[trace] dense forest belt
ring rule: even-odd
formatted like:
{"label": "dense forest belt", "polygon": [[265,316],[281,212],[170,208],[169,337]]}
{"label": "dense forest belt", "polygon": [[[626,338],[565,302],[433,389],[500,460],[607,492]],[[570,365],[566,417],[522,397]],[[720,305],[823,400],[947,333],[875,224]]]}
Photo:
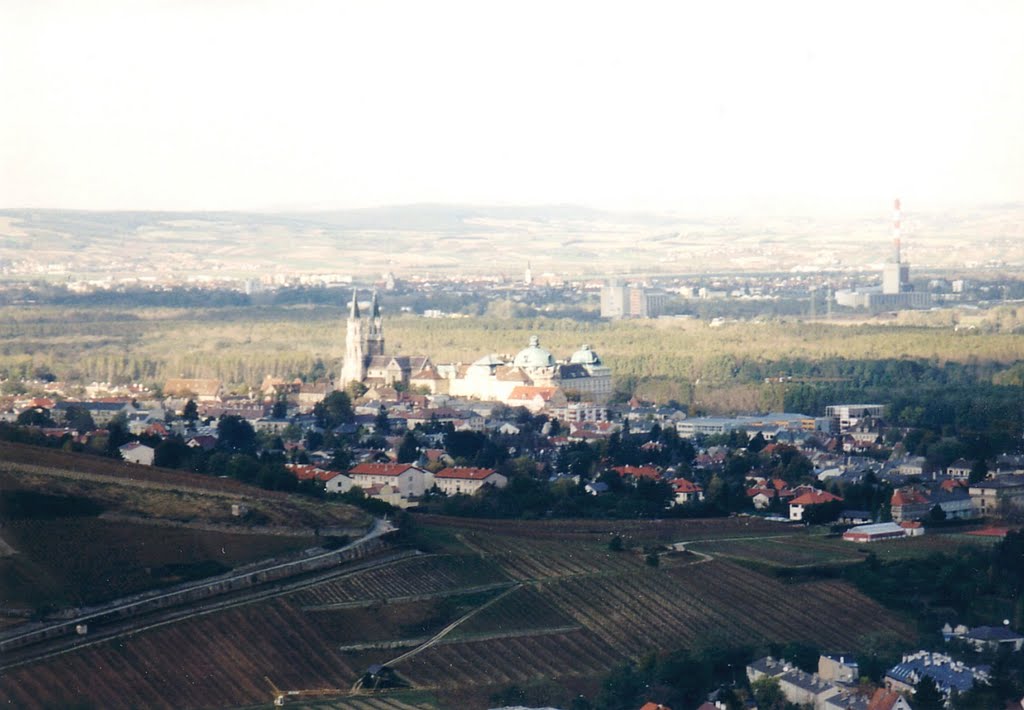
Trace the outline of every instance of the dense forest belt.
{"label": "dense forest belt", "polygon": [[[759,384],[767,378],[787,377],[883,385],[891,377],[935,379],[933,371],[999,384],[1024,384],[1024,369],[1006,370],[1024,357],[1024,337],[1017,333],[1024,322],[1024,307],[1005,306],[980,316],[912,314],[886,325],[853,325],[785,320],[732,322],[716,327],[697,319],[668,319],[652,321],[581,321],[564,318],[483,318],[431,319],[389,313],[385,304],[385,331],[387,352],[428,355],[436,362],[471,362],[488,353],[516,353],[535,333],[555,356],[563,359],[588,342],[610,366],[618,382],[664,381],[677,383],[679,397],[687,398],[692,387]],[[265,375],[309,377],[337,371],[344,353],[344,310],[335,306],[300,305],[289,307],[239,307],[176,309],[76,308],[72,312],[52,306],[0,307],[0,376],[19,378],[47,371],[61,380],[162,383],[169,377],[216,377],[240,392],[257,385]],[[984,318],[983,327],[954,329],[970,317]]]}

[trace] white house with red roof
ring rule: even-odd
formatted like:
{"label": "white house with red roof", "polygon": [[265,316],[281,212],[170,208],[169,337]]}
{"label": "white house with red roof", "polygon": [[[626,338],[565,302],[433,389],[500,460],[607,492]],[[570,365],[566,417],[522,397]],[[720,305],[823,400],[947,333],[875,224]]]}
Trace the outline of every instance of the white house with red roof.
{"label": "white house with red roof", "polygon": [[324,481],[325,492],[330,493],[345,493],[352,489],[355,484],[352,478],[346,474],[335,472],[327,472],[331,474],[320,480]]}
{"label": "white house with red roof", "polygon": [[491,469],[485,468],[463,467],[448,467],[434,474],[434,487],[447,495],[462,494],[472,495],[478,491],[484,486],[489,485],[499,488],[504,488],[507,484],[507,477]]}
{"label": "white house with red roof", "polygon": [[285,468],[296,477],[299,481],[316,480],[324,483],[325,491],[329,493],[344,493],[351,489],[355,484],[352,478],[344,474],[307,464],[285,464]]}
{"label": "white house with red roof", "polygon": [[676,505],[681,505],[693,502],[704,501],[704,493],[701,486],[684,478],[677,478],[670,481],[675,495],[674,501]]}
{"label": "white house with red roof", "polygon": [[842,498],[828,492],[814,489],[805,492],[789,501],[790,520],[796,522],[802,521],[805,513],[808,508],[819,505],[843,500]]}
{"label": "white house with red roof", "polygon": [[412,464],[390,463],[361,463],[349,470],[348,474],[356,486],[366,489],[381,485],[390,485],[404,499],[422,496],[428,487],[428,480],[431,475],[428,471]]}

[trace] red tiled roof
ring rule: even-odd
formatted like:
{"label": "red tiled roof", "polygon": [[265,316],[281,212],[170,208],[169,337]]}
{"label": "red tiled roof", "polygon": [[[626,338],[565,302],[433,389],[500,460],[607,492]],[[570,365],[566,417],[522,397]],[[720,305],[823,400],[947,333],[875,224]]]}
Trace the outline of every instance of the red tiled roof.
{"label": "red tiled roof", "polygon": [[340,474],[336,472],[322,469],[313,465],[289,464],[285,464],[286,469],[294,475],[299,480],[313,480],[328,481]]}
{"label": "red tiled roof", "polygon": [[678,493],[695,493],[703,491],[702,487],[686,479],[680,478],[671,480],[674,490]]}
{"label": "red tiled roof", "polygon": [[621,476],[631,476],[641,478],[660,479],[660,474],[655,468],[648,466],[637,467],[637,466],[626,465],[611,468]]}
{"label": "red tiled roof", "polygon": [[929,498],[922,492],[913,488],[897,489],[893,494],[891,501],[891,506],[901,506],[917,504],[928,504]]}
{"label": "red tiled roof", "polygon": [[554,396],[557,391],[557,387],[531,386],[521,385],[513,388],[506,400],[531,400],[538,397],[545,401],[549,400]]}
{"label": "red tiled roof", "polygon": [[814,505],[843,500],[843,498],[834,495],[825,491],[817,491],[812,491],[806,492],[790,501],[790,505]]}
{"label": "red tiled roof", "polygon": [[883,688],[877,688],[868,705],[868,710],[891,710],[900,697],[900,694],[894,691]]}
{"label": "red tiled roof", "polygon": [[493,469],[484,468],[462,467],[448,467],[435,474],[435,478],[476,480],[482,480],[496,473]]}
{"label": "red tiled roof", "polygon": [[361,463],[349,470],[349,474],[356,475],[399,476],[407,470],[415,467],[409,464],[375,463]]}
{"label": "red tiled roof", "polygon": [[746,490],[746,495],[751,498],[763,493],[767,498],[775,498],[776,492],[774,489],[762,487],[753,487]]}

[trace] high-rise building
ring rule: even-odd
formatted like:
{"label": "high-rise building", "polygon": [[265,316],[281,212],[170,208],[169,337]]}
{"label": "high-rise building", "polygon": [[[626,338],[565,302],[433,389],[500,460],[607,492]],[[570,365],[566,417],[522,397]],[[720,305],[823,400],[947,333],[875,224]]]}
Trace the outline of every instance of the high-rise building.
{"label": "high-rise building", "polygon": [[667,296],[663,291],[645,288],[639,285],[621,286],[613,279],[608,285],[601,289],[601,317],[614,319],[629,318],[654,318],[660,316],[664,311]]}

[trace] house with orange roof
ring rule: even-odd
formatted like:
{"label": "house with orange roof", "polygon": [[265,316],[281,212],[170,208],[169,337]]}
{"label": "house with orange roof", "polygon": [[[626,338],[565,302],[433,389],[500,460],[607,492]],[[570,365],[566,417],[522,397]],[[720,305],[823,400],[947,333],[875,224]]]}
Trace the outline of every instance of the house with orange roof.
{"label": "house with orange roof", "polygon": [[834,502],[840,502],[844,499],[828,492],[814,489],[803,493],[789,501],[790,520],[796,522],[803,521],[806,513],[810,508],[821,505]]}
{"label": "house with orange roof", "polygon": [[523,406],[532,413],[536,414],[548,408],[564,407],[567,403],[566,396],[558,386],[544,386],[516,385],[506,399],[506,404],[511,407]]}
{"label": "house with orange roof", "polygon": [[693,502],[704,501],[704,493],[701,486],[684,478],[677,478],[670,481],[675,495],[674,502],[677,505],[682,505]]}
{"label": "house with orange roof", "polygon": [[885,688],[878,688],[868,703],[867,710],[912,710],[911,706],[903,695],[893,690]]}
{"label": "house with orange roof", "polygon": [[760,510],[764,509],[770,506],[772,501],[777,497],[777,491],[773,488],[762,486],[754,486],[746,490],[746,495],[751,499],[755,509]]}
{"label": "house with orange roof", "polygon": [[374,486],[389,485],[393,487],[403,499],[407,499],[422,496],[428,487],[428,481],[431,475],[428,471],[412,464],[392,463],[361,463],[350,469],[348,473],[355,485],[365,489],[369,489]]}
{"label": "house with orange roof", "polygon": [[507,484],[507,477],[489,468],[450,466],[434,474],[434,487],[447,495],[461,494],[472,495],[488,484],[497,488],[504,488]]}

